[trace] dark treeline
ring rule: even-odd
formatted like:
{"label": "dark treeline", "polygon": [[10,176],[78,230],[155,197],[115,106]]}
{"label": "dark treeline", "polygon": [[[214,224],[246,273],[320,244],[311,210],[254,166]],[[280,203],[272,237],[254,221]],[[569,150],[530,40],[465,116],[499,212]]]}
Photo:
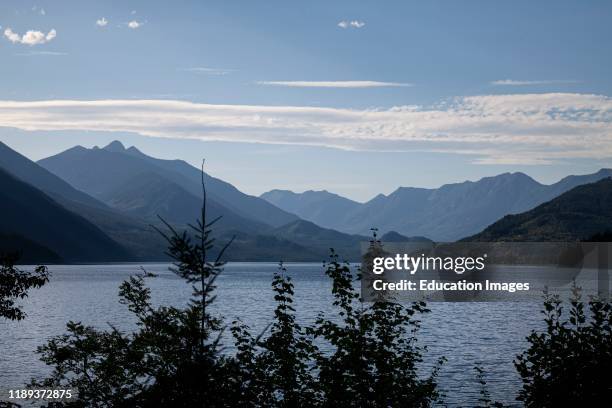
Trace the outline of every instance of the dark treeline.
{"label": "dark treeline", "polygon": [[[202,220],[192,227],[192,233],[175,231],[168,224],[168,254],[174,261],[173,271],[193,287],[190,304],[182,308],[167,306],[153,307],[146,281],[152,275],[145,273],[132,277],[120,286],[120,301],[137,317],[137,329],[129,334],[116,329],[102,330],[69,321],[65,334],[52,339],[38,350],[43,361],[53,369],[48,378],[32,380],[30,387],[79,389],[78,400],[49,403],[57,407],[425,407],[445,403],[436,379],[445,359],[440,359],[428,373],[423,374],[422,363],[427,349],[415,341],[421,315],[430,312],[422,302],[404,304],[382,299],[369,303],[362,302],[356,286],[361,276],[333,252],[325,267],[332,284],[334,316],[320,314],[312,324],[304,327],[295,320],[293,281],[281,264],[271,283],[277,307],[265,331],[254,332],[242,321],[227,322],[210,311],[215,298],[215,283],[223,268],[222,255],[231,242],[215,257],[209,259],[209,252],[215,243],[203,208]],[[544,302],[545,332],[533,332],[528,339],[531,347],[516,358],[515,364],[524,384],[517,399],[529,407],[595,406],[597,401],[611,401],[612,387],[609,371],[612,366],[612,304],[594,299],[584,303],[577,290],[567,313],[557,297],[547,296]],[[42,286],[49,276],[43,267],[30,274],[15,269],[11,258],[6,258],[0,274],[0,304],[3,318],[22,318],[23,314],[14,304],[15,298],[26,296],[28,288]],[[491,400],[482,368],[477,367],[476,377],[481,385],[479,405],[485,407],[503,405]],[[224,351],[223,334],[233,338],[236,351],[231,354]],[[371,250],[380,243],[373,239]]]}

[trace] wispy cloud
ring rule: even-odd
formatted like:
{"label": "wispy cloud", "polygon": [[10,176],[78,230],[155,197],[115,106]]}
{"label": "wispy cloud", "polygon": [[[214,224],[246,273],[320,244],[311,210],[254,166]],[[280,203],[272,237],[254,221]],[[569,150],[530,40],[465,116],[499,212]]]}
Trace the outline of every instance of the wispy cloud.
{"label": "wispy cloud", "polygon": [[44,16],[46,15],[46,10],[43,8],[35,5],[32,7],[32,11],[41,15]]}
{"label": "wispy cloud", "polygon": [[184,138],[221,141],[322,146],[353,150],[442,152],[472,156],[474,162],[486,164],[512,163],[517,164],[544,164],[566,159],[612,159],[612,98],[599,95],[560,93],[540,94],[486,95],[452,99],[431,107],[400,106],[387,109],[346,109],[286,106],[221,105],[195,103],[173,100],[102,100],[82,101],[60,100],[34,101],[0,101],[0,126],[36,131],[83,130],[117,132],[132,132],[151,137]]}
{"label": "wispy cloud", "polygon": [[364,88],[387,87],[410,87],[414,84],[405,83],[372,81],[258,81],[257,84],[261,85],[290,87],[307,88]]}
{"label": "wispy cloud", "polygon": [[580,81],[572,80],[522,80],[504,79],[502,80],[496,80],[491,82],[492,85],[503,86],[518,86],[539,85],[562,84],[571,84],[580,83]]}
{"label": "wispy cloud", "polygon": [[108,25],[108,21],[105,17],[99,18],[101,19],[96,20],[96,25],[99,27],[104,27]]}
{"label": "wispy cloud", "polygon": [[143,24],[144,23],[134,20],[133,20],[129,22],[128,21],[127,26],[131,29],[136,29],[140,28]]}
{"label": "wispy cloud", "polygon": [[351,28],[358,28],[356,29],[362,28],[365,26],[365,22],[358,20],[346,21],[348,20],[343,20],[338,23],[337,26],[344,29]]}
{"label": "wispy cloud", "polygon": [[57,35],[56,29],[52,29],[46,34],[40,31],[32,30],[27,31],[23,36],[15,32],[9,27],[4,30],[4,35],[6,39],[15,44],[17,43],[31,46],[36,45],[44,44],[53,40]]}
{"label": "wispy cloud", "polygon": [[14,55],[21,56],[63,56],[68,55],[68,54],[64,52],[48,51],[28,51],[30,52],[18,53]]}
{"label": "wispy cloud", "polygon": [[187,68],[180,69],[180,71],[190,72],[194,73],[210,75],[226,75],[237,70],[233,69],[222,68],[204,67],[191,67]]}

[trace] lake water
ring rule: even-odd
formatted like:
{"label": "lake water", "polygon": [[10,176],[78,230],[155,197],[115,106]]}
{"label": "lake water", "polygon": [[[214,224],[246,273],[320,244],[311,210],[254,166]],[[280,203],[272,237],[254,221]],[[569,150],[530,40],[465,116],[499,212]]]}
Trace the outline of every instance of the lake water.
{"label": "lake water", "polygon": [[[515,356],[527,346],[525,338],[532,329],[541,329],[543,324],[540,311],[540,302],[498,302],[494,303],[429,303],[432,312],[423,316],[421,329],[418,336],[421,344],[429,347],[426,359],[430,362],[444,355],[448,360],[441,371],[439,381],[448,406],[475,406],[478,396],[478,388],[473,368],[478,363],[485,371],[492,398],[516,406],[515,398],[521,383],[512,363]],[[65,332],[65,325],[68,320],[80,321],[88,325],[104,328],[111,324],[123,330],[130,330],[134,323],[126,307],[118,303],[118,287],[128,276],[139,272],[140,265],[87,265],[51,266],[52,277],[50,283],[39,290],[32,291],[30,297],[23,302],[28,318],[20,322],[0,321],[0,390],[22,386],[33,377],[42,378],[49,370],[38,358],[34,351],[48,339]],[[216,310],[225,317],[227,323],[238,317],[255,330],[264,327],[270,320],[275,306],[270,284],[277,265],[270,263],[230,263],[218,281]],[[294,281],[296,293],[295,304],[299,320],[303,322],[312,321],[318,312],[329,310],[331,302],[330,282],[320,264],[285,264]],[[155,304],[184,305],[190,294],[190,287],[169,271],[167,264],[148,264],[145,269],[160,275],[148,280]]]}

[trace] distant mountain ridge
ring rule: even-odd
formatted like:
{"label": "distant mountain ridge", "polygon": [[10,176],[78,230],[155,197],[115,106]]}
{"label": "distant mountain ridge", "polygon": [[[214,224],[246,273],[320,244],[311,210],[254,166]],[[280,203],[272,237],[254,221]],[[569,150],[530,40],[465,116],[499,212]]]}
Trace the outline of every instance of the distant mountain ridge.
{"label": "distant mountain ridge", "polygon": [[489,226],[478,234],[465,238],[465,241],[493,242],[498,241],[570,241],[587,240],[596,235],[612,231],[612,178],[607,177],[596,182],[578,186],[564,193],[552,200],[520,214],[508,215]]}
{"label": "distant mountain ridge", "polygon": [[428,238],[420,236],[411,237],[407,237],[400,234],[394,231],[389,231],[381,236],[379,239],[382,242],[395,242],[399,243],[404,242],[432,242]]}
{"label": "distant mountain ridge", "polygon": [[[125,184],[131,179],[141,182],[143,177],[148,177],[150,186],[159,190],[160,186],[153,186],[153,181],[156,177],[158,182],[163,182],[166,188],[174,185],[173,190],[182,189],[182,195],[191,194],[193,199],[202,199],[201,171],[181,160],[166,160],[153,158],[144,154],[134,147],[127,149],[117,140],[105,147],[88,149],[78,146],[39,161],[40,165],[77,188],[110,205],[125,202],[130,186]],[[228,183],[205,174],[204,182],[206,186],[209,205],[214,208],[224,208],[224,222],[228,228],[235,227],[237,223],[244,225],[252,222],[252,228],[259,228],[262,224],[272,227],[277,227],[298,219],[298,217],[280,209],[262,199],[244,194]],[[155,209],[144,209],[142,216],[147,216],[150,211]],[[198,214],[184,214],[193,220]],[[134,194],[139,194],[144,191],[137,190],[134,185]],[[122,197],[112,197],[119,193]],[[164,212],[171,214],[172,210]],[[237,220],[232,223],[233,217]]]}
{"label": "distant mountain ridge", "polygon": [[[93,262],[124,261],[132,259],[131,255],[96,226],[84,218],[66,209],[46,194],[2,169],[0,170],[0,232],[6,236],[19,236],[24,245],[25,259],[31,259],[35,252],[44,258],[54,258],[57,254],[63,261],[74,262]],[[13,241],[13,245],[18,242]]]}
{"label": "distant mountain ridge", "polygon": [[276,206],[296,215],[304,219],[324,226],[334,224],[334,219],[337,215],[356,210],[361,204],[325,190],[321,191],[316,191],[310,190],[299,194],[286,190],[272,190],[261,195],[260,197]]}
{"label": "distant mountain ridge", "polygon": [[[56,175],[7,146],[0,142],[0,167],[21,180],[42,191],[63,207],[76,214],[90,221],[105,232],[110,237],[129,251],[136,259],[157,260],[165,259],[163,254],[166,244],[163,238],[152,230],[149,222],[122,214],[91,196],[77,189]],[[43,254],[42,250],[37,252]]]}
{"label": "distant mountain ridge", "polygon": [[406,236],[422,236],[438,241],[453,241],[477,233],[507,214],[514,214],[529,210],[560,195],[576,186],[596,181],[612,175],[612,169],[602,169],[596,173],[582,176],[569,176],[551,185],[543,185],[523,173],[504,173],[497,176],[483,178],[475,182],[471,181],[444,185],[436,189],[401,187],[387,196],[380,194],[368,202],[361,204],[355,202],[336,211],[329,201],[347,200],[334,194],[326,193],[324,199],[312,200],[310,192],[299,194],[277,190],[265,193],[261,197],[269,200],[287,211],[293,210],[297,215],[325,227],[352,234],[365,234],[374,226],[382,233],[393,231]]}
{"label": "distant mountain ridge", "polygon": [[[147,156],[135,147],[126,148],[116,140],[103,148],[75,147],[35,163],[0,143],[0,166],[9,172],[3,177],[4,211],[19,221],[3,220],[0,224],[0,243],[13,240],[39,256],[71,262],[109,260],[163,260],[166,243],[150,224],[160,226],[158,215],[180,229],[200,216],[202,187],[200,170],[181,160],[163,160]],[[521,173],[507,173],[478,180],[444,185],[437,189],[401,187],[387,196],[381,194],[366,203],[359,203],[326,191],[309,191],[299,194],[284,190],[274,190],[257,197],[244,194],[230,184],[205,174],[204,179],[208,197],[207,205],[208,219],[223,216],[215,228],[218,245],[236,235],[229,259],[247,261],[323,261],[332,247],[347,260],[359,260],[361,244],[369,241],[372,227],[378,227],[380,239],[392,242],[406,242],[427,240],[450,241],[473,235],[507,215],[521,213],[559,196],[577,186],[612,176],[612,170],[603,169],[594,174],[567,177],[551,185],[544,185]],[[80,230],[76,235],[58,235],[58,240],[52,240],[47,230],[33,228],[48,222],[62,220],[65,231]],[[40,203],[41,213],[23,216],[15,208],[30,208],[29,201]],[[21,196],[23,203],[11,203],[10,189],[23,192],[30,188],[35,191]],[[74,241],[75,236],[80,236],[83,242]],[[46,240],[36,239],[35,232]],[[97,253],[95,248],[108,248]],[[91,247],[91,240],[100,244]]]}
{"label": "distant mountain ridge", "polygon": [[[158,216],[182,229],[200,217],[202,190],[202,171],[181,160],[167,160],[157,159],[146,155],[133,146],[127,149],[117,140],[102,148],[95,147],[90,149],[78,146],[39,161],[40,165],[101,201],[112,211],[118,211],[124,216],[156,223]],[[229,259],[250,261],[265,260],[311,260],[321,261],[327,258],[330,247],[342,249],[344,258],[355,260],[359,257],[359,242],[368,238],[350,235],[319,227],[283,210],[260,198],[244,194],[230,184],[204,173],[204,182],[207,193],[207,217],[209,221],[219,216],[223,216],[215,226],[215,234],[221,242],[236,236],[232,251],[228,251]],[[90,208],[77,203],[65,203],[77,213],[92,214],[93,220],[136,252],[147,256],[151,243],[160,250],[157,240],[140,248],[134,247],[143,231],[129,226],[125,230],[120,222],[109,223],[102,212],[93,213]],[[305,227],[310,233],[303,233]]]}
{"label": "distant mountain ridge", "polygon": [[13,175],[52,196],[60,196],[66,199],[82,203],[96,207],[105,208],[106,206],[101,202],[96,200],[92,197],[77,189],[59,177],[12,149],[4,143],[0,142],[0,166]]}

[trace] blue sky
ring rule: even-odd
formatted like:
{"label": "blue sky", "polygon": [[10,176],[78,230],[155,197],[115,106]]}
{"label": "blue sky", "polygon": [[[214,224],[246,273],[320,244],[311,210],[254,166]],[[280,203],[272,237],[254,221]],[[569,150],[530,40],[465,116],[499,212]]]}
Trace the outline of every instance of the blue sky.
{"label": "blue sky", "polygon": [[181,158],[196,164],[206,156],[210,173],[226,180],[255,195],[273,188],[327,189],[362,201],[402,186],[432,186],[511,171],[522,171],[543,182],[552,182],[568,174],[587,173],[612,164],[612,77],[612,3],[605,1],[360,1],[104,1],[3,1],[0,5],[0,139],[35,160],[75,145],[103,145],[116,138],[159,157]]}

